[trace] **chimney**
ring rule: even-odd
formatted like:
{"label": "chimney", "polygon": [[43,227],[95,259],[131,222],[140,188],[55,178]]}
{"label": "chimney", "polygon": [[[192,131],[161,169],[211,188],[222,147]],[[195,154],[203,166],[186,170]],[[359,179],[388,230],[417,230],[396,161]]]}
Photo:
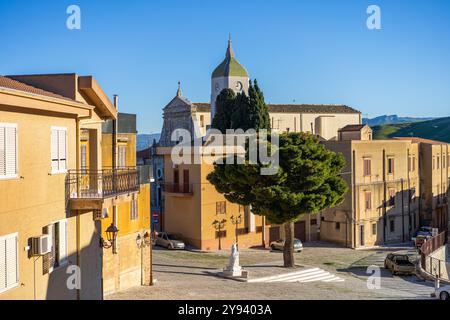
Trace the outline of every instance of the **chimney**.
{"label": "chimney", "polygon": [[114,106],[116,109],[117,111],[118,109],[118,102],[119,96],[117,95],[112,96],[114,97]]}

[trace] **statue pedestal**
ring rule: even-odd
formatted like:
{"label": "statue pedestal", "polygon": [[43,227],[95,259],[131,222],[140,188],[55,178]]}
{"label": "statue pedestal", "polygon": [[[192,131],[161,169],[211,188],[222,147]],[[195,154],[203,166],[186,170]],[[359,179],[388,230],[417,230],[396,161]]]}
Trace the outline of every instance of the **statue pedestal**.
{"label": "statue pedestal", "polygon": [[240,266],[236,266],[232,268],[231,268],[228,266],[223,269],[223,275],[229,277],[241,277],[242,275],[242,271],[243,271],[241,267]]}

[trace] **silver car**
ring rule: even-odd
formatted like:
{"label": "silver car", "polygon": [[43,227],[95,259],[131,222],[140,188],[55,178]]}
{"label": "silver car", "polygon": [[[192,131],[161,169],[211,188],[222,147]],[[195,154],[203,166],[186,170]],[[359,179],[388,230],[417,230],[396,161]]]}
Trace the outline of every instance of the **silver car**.
{"label": "silver car", "polygon": [[[282,251],[284,250],[285,242],[285,240],[281,239],[276,241],[275,241],[270,244],[270,248],[273,250],[277,250]],[[294,239],[294,251],[296,252],[300,252],[303,250],[303,246],[302,242],[298,239]]]}
{"label": "silver car", "polygon": [[185,249],[185,243],[181,240],[179,236],[174,234],[170,234],[165,232],[161,232],[157,234],[156,241],[156,245],[164,247],[170,250],[174,250],[177,249],[181,250]]}
{"label": "silver car", "polygon": [[450,300],[450,285],[448,285],[435,289],[435,292],[430,296],[438,298],[441,300]]}

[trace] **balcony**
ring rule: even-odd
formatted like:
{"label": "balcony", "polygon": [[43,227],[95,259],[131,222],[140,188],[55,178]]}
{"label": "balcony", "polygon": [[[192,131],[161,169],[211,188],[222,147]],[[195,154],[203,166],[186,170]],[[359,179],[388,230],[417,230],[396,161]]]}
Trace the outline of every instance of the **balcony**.
{"label": "balcony", "polygon": [[163,184],[162,185],[162,190],[168,195],[176,196],[180,197],[185,196],[192,196],[193,194],[193,188],[192,184],[183,184],[169,183],[165,183]]}
{"label": "balcony", "polygon": [[122,195],[128,195],[139,191],[139,171],[135,168],[128,168],[114,169],[113,168],[101,170],[69,170],[66,179],[66,195],[71,204],[71,209],[96,209],[101,210],[103,207],[103,202],[108,199],[116,198]]}

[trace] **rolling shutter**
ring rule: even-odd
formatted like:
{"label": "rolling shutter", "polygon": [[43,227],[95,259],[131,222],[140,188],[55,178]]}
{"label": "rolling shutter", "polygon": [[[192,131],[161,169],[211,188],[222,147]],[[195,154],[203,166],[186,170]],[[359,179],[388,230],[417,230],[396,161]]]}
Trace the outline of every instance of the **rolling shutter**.
{"label": "rolling shutter", "polygon": [[58,145],[59,165],[59,171],[63,171],[66,170],[66,155],[67,149],[66,151],[66,146],[67,138],[66,140],[67,132],[64,130],[59,130],[58,133]]}
{"label": "rolling shutter", "polygon": [[[0,176],[5,176],[6,174],[6,161],[5,157],[6,155],[5,136],[5,127],[0,126]],[[1,286],[0,288],[1,290]]]}
{"label": "rolling shutter", "polygon": [[17,174],[17,130],[16,125],[12,124],[0,124],[0,176],[13,177]]}
{"label": "rolling shutter", "polygon": [[52,171],[58,171],[59,165],[58,143],[58,130],[54,130],[54,128],[51,132],[51,161]]}
{"label": "rolling shutter", "polygon": [[0,292],[6,290],[18,284],[18,243],[17,234],[12,235],[0,238]]}
{"label": "rolling shutter", "polygon": [[0,292],[6,288],[6,242],[4,239],[0,239]]}

